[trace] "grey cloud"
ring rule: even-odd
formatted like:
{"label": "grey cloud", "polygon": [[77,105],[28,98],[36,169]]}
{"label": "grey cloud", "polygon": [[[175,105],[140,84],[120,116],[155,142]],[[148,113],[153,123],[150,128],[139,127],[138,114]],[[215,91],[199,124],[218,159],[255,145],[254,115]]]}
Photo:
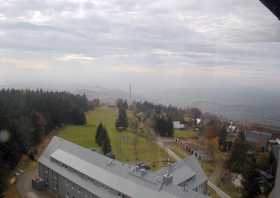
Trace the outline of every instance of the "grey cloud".
{"label": "grey cloud", "polygon": [[[20,76],[28,73],[28,68],[24,65],[29,64],[31,69],[43,63],[49,67],[48,71],[32,71],[45,80],[54,73],[63,81],[70,81],[75,73],[85,77],[84,81],[90,81],[91,75],[100,80],[100,83],[114,84],[113,75],[120,74],[111,68],[125,69],[131,67],[134,74],[123,74],[122,82],[134,79],[140,84],[145,79],[151,80],[152,76],[160,81],[162,78],[153,73],[148,74],[149,69],[142,68],[154,68],[150,71],[159,71],[163,68],[169,71],[173,68],[179,71],[192,71],[193,67],[209,70],[209,78],[212,78],[214,68],[224,68],[230,71],[243,69],[252,74],[256,71],[261,71],[265,66],[272,74],[280,71],[277,66],[280,48],[280,30],[279,21],[259,2],[255,0],[192,0],[188,1],[160,0],[151,1],[145,0],[136,1],[126,0],[36,0],[0,0],[0,59],[6,58],[17,61],[22,60],[24,71],[19,71],[14,67],[14,74]],[[5,64],[1,61],[0,68],[12,80],[11,69],[7,69],[9,64]],[[68,57],[70,61],[62,61],[61,57]],[[245,72],[241,78],[251,77]],[[182,76],[186,73],[182,72]]]}

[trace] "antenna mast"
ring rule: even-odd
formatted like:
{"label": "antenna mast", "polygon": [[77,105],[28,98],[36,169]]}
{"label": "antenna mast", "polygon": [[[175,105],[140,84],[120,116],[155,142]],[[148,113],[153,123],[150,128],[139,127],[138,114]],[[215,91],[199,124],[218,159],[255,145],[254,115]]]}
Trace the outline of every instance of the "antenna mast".
{"label": "antenna mast", "polygon": [[133,104],[132,103],[132,87],[130,83],[129,85],[129,105]]}

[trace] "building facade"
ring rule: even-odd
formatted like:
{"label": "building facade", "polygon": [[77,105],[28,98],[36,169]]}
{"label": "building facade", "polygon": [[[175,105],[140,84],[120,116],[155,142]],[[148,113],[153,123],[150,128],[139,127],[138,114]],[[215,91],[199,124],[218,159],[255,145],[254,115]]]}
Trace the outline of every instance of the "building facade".
{"label": "building facade", "polygon": [[185,129],[185,124],[184,124],[179,121],[173,121],[173,128],[176,129],[181,130]]}
{"label": "building facade", "polygon": [[116,160],[113,160],[96,152],[84,148],[57,137],[54,137],[47,148],[39,159],[38,172],[39,177],[44,181],[46,189],[55,193],[58,197],[73,198],[141,198],[145,197],[162,198],[181,198],[185,197],[190,198],[205,198],[207,194],[207,178],[195,158],[180,161],[172,165],[157,172],[152,172],[147,170],[140,166],[135,166],[124,164]]}

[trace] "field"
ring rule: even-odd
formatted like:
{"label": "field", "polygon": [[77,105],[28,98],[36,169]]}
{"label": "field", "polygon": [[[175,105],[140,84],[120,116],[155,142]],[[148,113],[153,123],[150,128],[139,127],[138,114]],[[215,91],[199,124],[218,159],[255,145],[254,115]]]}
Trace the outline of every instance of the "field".
{"label": "field", "polygon": [[196,132],[192,130],[177,130],[173,131],[175,132],[175,137],[188,138],[194,138],[198,137],[198,136],[197,132]]}
{"label": "field", "polygon": [[[96,129],[97,125],[101,122],[105,125],[109,135],[114,153],[117,159],[124,162],[133,163],[137,161],[142,161],[148,163],[165,160],[168,158],[168,155],[151,140],[137,135],[130,129],[122,132],[118,132],[115,128],[115,120],[117,116],[117,112],[115,108],[105,107],[106,106],[95,109],[95,111],[91,111],[87,113],[87,122],[86,126],[68,126],[64,128],[59,131],[58,136],[87,148],[93,148],[99,151],[100,149],[97,145],[95,141],[95,137]],[[155,168],[161,167],[165,163],[156,163]],[[131,114],[128,115],[131,116]]]}

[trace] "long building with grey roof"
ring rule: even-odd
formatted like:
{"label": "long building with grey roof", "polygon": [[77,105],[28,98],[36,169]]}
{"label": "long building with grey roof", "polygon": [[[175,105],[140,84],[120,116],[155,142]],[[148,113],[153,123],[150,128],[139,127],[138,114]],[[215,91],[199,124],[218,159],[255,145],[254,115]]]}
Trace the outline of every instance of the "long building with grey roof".
{"label": "long building with grey roof", "polygon": [[38,172],[39,177],[43,180],[47,189],[55,193],[60,197],[73,198],[128,198],[207,198],[207,179],[197,160],[193,157],[178,162],[156,172],[148,171],[144,167],[125,164],[119,161],[111,159],[94,151],[87,149],[58,137],[54,137],[42,155],[39,159]]}

